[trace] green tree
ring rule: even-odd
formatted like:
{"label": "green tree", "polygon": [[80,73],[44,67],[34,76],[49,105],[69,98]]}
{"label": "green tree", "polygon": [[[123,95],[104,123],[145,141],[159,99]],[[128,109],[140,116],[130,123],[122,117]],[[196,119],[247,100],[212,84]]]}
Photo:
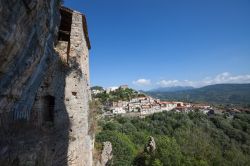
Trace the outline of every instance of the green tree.
{"label": "green tree", "polygon": [[152,166],[163,166],[162,162],[158,159],[155,159],[152,164]]}
{"label": "green tree", "polygon": [[156,143],[157,148],[157,152],[156,156],[162,161],[164,165],[174,166],[178,166],[181,165],[181,161],[182,157],[181,150],[179,146],[174,138],[172,138],[165,136],[160,136],[162,137],[158,137]]}

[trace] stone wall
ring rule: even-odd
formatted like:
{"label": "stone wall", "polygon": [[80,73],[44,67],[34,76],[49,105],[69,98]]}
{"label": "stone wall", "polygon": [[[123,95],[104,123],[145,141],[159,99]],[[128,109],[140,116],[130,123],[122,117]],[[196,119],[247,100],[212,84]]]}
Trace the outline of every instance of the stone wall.
{"label": "stone wall", "polygon": [[82,14],[74,11],[72,17],[72,23],[70,39],[70,49],[68,62],[69,68],[74,69],[67,75],[66,79],[65,94],[66,99],[65,104],[69,117],[73,117],[70,122],[71,124],[70,137],[74,137],[75,141],[70,142],[68,150],[71,159],[69,163],[71,165],[78,165],[77,163],[82,163],[80,165],[92,165],[92,142],[91,138],[88,134],[88,114],[89,106],[88,102],[90,98],[89,93],[89,71],[88,66],[89,62],[88,59],[89,55],[88,48],[86,40],[83,29]]}
{"label": "stone wall", "polygon": [[0,28],[0,129],[0,165],[47,165],[45,166],[56,165],[61,166],[65,165],[88,166],[92,165],[92,158],[93,140],[88,134],[88,124],[90,92],[89,81],[89,53],[90,45],[87,32],[86,21],[84,15],[78,12],[65,8],[60,9],[67,15],[72,16],[71,24],[69,32],[63,32],[67,35],[61,40],[57,40],[60,22],[59,5],[57,0],[22,0],[18,1],[10,0],[0,0],[0,20],[2,24]]}

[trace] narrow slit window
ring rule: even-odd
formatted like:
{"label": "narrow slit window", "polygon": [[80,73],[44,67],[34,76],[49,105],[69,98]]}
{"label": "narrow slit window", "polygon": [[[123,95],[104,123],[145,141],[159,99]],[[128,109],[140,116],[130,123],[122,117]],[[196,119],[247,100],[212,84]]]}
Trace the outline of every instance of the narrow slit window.
{"label": "narrow slit window", "polygon": [[47,122],[54,122],[54,113],[55,101],[55,97],[54,97],[50,95],[46,96],[45,96],[43,100],[44,112],[44,121]]}

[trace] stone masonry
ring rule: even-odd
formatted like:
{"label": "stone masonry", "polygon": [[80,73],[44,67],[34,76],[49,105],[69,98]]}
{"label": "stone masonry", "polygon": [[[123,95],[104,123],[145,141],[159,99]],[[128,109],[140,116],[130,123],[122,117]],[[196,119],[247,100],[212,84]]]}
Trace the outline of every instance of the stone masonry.
{"label": "stone masonry", "polygon": [[[17,2],[13,0],[0,0],[0,20],[2,24],[0,27],[0,92],[0,166],[17,165],[24,166],[29,165],[64,166],[68,165],[73,166],[92,166],[92,161],[93,141],[91,137],[88,133],[89,129],[88,119],[89,115],[90,88],[89,77],[89,54],[90,44],[88,36],[87,25],[85,16],[78,12],[63,7],[59,10],[59,5],[57,0],[21,0]],[[59,26],[60,18],[59,11],[61,14],[61,25]],[[7,26],[13,26],[9,30]],[[12,13],[14,9],[16,13]],[[6,9],[2,8],[4,5]]]}
{"label": "stone masonry", "polygon": [[70,137],[74,137],[76,140],[69,143],[68,152],[69,158],[70,160],[69,165],[80,165],[92,166],[92,142],[91,138],[88,134],[88,102],[90,97],[89,94],[89,71],[88,67],[89,61],[89,57],[88,48],[84,33],[83,26],[83,15],[80,13],[74,11],[72,17],[72,23],[70,41],[70,50],[68,64],[70,68],[77,68],[77,70],[73,70],[66,78],[65,95],[66,99],[65,104],[69,117],[72,117],[71,121]]}

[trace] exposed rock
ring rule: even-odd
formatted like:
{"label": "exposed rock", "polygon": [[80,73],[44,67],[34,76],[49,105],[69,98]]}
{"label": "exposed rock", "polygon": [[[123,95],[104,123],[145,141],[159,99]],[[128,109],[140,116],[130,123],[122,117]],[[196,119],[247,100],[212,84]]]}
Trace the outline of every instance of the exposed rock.
{"label": "exposed rock", "polygon": [[156,144],[154,138],[151,136],[150,135],[149,141],[145,148],[145,150],[149,153],[154,153],[156,149]]}
{"label": "exposed rock", "polygon": [[106,166],[109,161],[111,161],[112,157],[113,157],[112,152],[112,146],[111,142],[108,141],[103,143],[103,148],[101,156],[101,160],[97,163],[97,166]]}
{"label": "exposed rock", "polygon": [[87,31],[85,16],[78,12],[65,8],[61,8],[61,24],[60,26],[59,0],[0,0],[0,97],[0,166],[10,165],[31,166],[35,165],[58,166],[70,165],[75,166],[88,166],[92,165],[92,158],[93,140],[88,134],[88,118],[89,112],[88,103],[90,99],[89,82],[89,54],[90,44]]}
{"label": "exposed rock", "polygon": [[0,20],[1,24],[0,29],[0,94],[0,106],[1,120],[3,120],[2,125],[8,125],[8,122],[11,122],[11,118],[18,119],[28,119],[31,113],[31,109],[33,105],[37,91],[43,79],[48,67],[55,56],[54,54],[53,47],[57,37],[58,25],[60,21],[59,8],[57,0],[22,0],[18,1],[14,0],[0,0],[2,9],[0,15]]}
{"label": "exposed rock", "polygon": [[112,146],[111,142],[104,142],[103,144],[103,148],[101,158],[101,164],[104,166],[108,163],[108,160],[109,162],[112,158]]}

